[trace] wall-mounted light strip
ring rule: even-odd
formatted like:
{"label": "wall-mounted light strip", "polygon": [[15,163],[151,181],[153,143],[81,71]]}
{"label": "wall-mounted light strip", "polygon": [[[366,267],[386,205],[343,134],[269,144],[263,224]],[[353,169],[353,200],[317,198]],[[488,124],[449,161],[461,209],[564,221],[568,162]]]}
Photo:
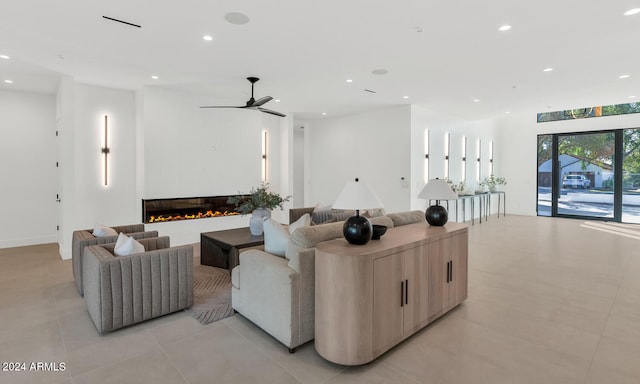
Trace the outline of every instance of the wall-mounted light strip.
{"label": "wall-mounted light strip", "polygon": [[268,183],[268,158],[267,154],[268,144],[268,133],[265,129],[263,132],[262,149],[262,179],[263,183]]}
{"label": "wall-mounted light strip", "polygon": [[476,175],[476,180],[479,182],[481,178],[481,140],[479,139],[477,140],[476,151],[477,156]]}
{"label": "wall-mounted light strip", "polygon": [[108,184],[108,154],[110,153],[110,149],[108,146],[108,117],[106,114],[104,117],[104,147],[101,148],[101,153],[104,154],[104,185],[107,186]]}
{"label": "wall-mounted light strip", "polygon": [[492,175],[494,174],[494,141],[492,141],[491,140],[490,145],[489,161],[490,175]]}
{"label": "wall-mounted light strip", "polygon": [[467,137],[463,135],[462,142],[462,152],[461,173],[461,181],[465,183],[466,177],[466,167],[467,147]]}
{"label": "wall-mounted light strip", "polygon": [[425,155],[424,170],[424,181],[426,184],[429,180],[429,145],[430,133],[428,129],[425,129],[424,136],[424,151]]}
{"label": "wall-mounted light strip", "polygon": [[444,143],[445,147],[444,166],[444,175],[445,179],[449,180],[449,164],[450,144],[450,135],[449,133],[445,133]]}

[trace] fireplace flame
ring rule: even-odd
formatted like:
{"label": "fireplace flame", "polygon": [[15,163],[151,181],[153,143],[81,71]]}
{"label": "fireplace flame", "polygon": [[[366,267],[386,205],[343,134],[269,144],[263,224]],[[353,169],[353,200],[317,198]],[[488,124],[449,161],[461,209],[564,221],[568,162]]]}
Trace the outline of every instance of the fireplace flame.
{"label": "fireplace flame", "polygon": [[176,215],[176,216],[171,215],[167,216],[163,215],[156,216],[152,215],[149,218],[148,223],[161,222],[174,221],[194,219],[219,217],[239,215],[241,213],[234,211],[223,211],[225,212],[209,210],[205,212],[199,212],[195,214]]}

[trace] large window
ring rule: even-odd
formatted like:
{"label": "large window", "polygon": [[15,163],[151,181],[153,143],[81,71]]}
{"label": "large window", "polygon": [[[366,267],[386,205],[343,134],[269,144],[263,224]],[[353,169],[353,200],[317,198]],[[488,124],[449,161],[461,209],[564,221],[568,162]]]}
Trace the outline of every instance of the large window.
{"label": "large window", "polygon": [[538,216],[558,216],[588,218],[633,223],[640,223],[640,148],[640,131],[636,129],[545,135],[538,135]]}

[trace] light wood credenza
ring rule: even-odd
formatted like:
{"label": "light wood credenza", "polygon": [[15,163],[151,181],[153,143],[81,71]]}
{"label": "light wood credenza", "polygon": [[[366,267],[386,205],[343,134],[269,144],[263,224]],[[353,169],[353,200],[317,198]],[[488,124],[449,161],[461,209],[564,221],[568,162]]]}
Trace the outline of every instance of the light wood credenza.
{"label": "light wood credenza", "polygon": [[423,222],[389,229],[380,240],[371,241],[365,245],[350,245],[344,238],[317,244],[315,262],[315,348],[322,357],[332,362],[343,365],[358,365],[368,363],[448,311],[467,298],[468,226],[457,223],[449,223],[442,227],[433,227]]}

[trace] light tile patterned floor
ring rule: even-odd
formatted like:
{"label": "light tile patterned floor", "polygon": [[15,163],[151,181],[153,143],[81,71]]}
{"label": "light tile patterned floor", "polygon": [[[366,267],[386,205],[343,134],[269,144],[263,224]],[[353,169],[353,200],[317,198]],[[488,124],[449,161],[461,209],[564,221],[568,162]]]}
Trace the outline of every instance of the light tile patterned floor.
{"label": "light tile patterned floor", "polygon": [[1,383],[247,383],[510,383],[640,383],[640,227],[600,223],[597,227],[578,220],[510,216],[470,226],[469,299],[455,310],[370,364],[359,367],[344,367],[331,364],[317,355],[311,342],[292,353],[239,314],[205,327],[181,312],[101,336],[96,331],[73,284],[71,261],[62,261],[57,254],[57,245],[44,245],[0,250],[0,362],[65,362],[64,372],[0,372]]}

